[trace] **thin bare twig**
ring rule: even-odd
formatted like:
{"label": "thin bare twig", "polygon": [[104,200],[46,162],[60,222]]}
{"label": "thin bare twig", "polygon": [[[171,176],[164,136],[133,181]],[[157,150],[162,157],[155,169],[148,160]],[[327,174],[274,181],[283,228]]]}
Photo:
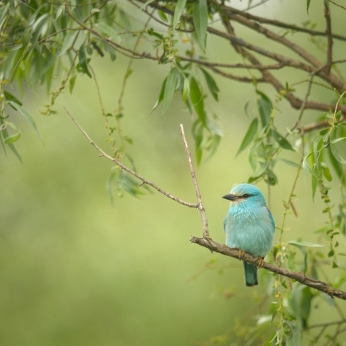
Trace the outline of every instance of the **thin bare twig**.
{"label": "thin bare twig", "polygon": [[[323,120],[325,121],[316,122],[303,126],[302,129],[305,133],[308,132],[318,129],[319,129],[331,126],[330,125],[328,121],[329,120]],[[346,116],[343,110],[343,114],[340,118],[339,123],[340,123],[346,120]],[[340,109],[340,107],[337,108]],[[331,107],[330,111],[332,109]]]}
{"label": "thin bare twig", "polygon": [[[312,36],[321,36],[325,37],[326,33],[322,31],[318,31],[306,28],[307,27],[301,27],[294,24],[290,24],[286,23],[276,20],[269,19],[257,16],[237,9],[230,6],[224,6],[222,7],[225,12],[231,11],[240,15],[244,17],[255,21],[263,24],[267,24],[285,29],[291,30],[294,32],[299,32],[308,34]],[[346,41],[346,36],[339,35],[332,33],[332,37],[336,39]],[[328,0],[338,6],[343,7],[336,4],[330,0]]]}
{"label": "thin bare twig", "polygon": [[258,3],[251,6],[249,6],[243,11],[248,11],[256,7],[260,6],[269,1],[271,0],[262,0],[262,1]]}
{"label": "thin bare twig", "polygon": [[[314,279],[305,275],[304,273],[296,272],[271,264],[267,262],[263,262],[263,268],[267,269],[267,270],[292,279],[299,282],[304,285],[315,289],[319,291],[327,294],[332,297],[338,298],[346,301],[346,292],[336,289],[333,287],[322,281]],[[214,252],[217,252],[223,255],[231,257],[238,259],[240,258],[245,261],[256,266],[258,265],[258,258],[250,254],[245,252],[243,257],[238,249],[234,248],[230,248],[227,246],[216,242],[211,239],[207,242],[202,238],[191,236],[190,238],[190,242],[203,246]]]}
{"label": "thin bare twig", "polygon": [[346,320],[345,319],[341,319],[343,320],[329,322],[316,324],[314,325],[308,326],[307,329],[310,329],[322,327],[326,326],[326,327],[330,326],[343,324],[346,323]]}
{"label": "thin bare twig", "polygon": [[306,94],[302,103],[299,115],[295,123],[291,129],[291,133],[298,125],[299,127],[301,120],[304,113],[305,107],[311,92],[312,84],[314,78],[317,73],[325,67],[326,66],[321,66],[313,72],[311,73],[307,90]]}
{"label": "thin bare twig", "polygon": [[332,50],[333,42],[331,26],[331,18],[329,8],[326,2],[324,4],[324,14],[326,21],[326,25],[327,45],[327,55],[326,70],[324,70],[328,73],[330,73],[330,71],[332,63]]}
{"label": "thin bare twig", "polygon": [[338,4],[331,0],[329,0],[329,2],[345,10],[346,10],[346,7],[343,6]]}
{"label": "thin bare twig", "polygon": [[134,171],[130,169],[117,160],[113,158],[104,152],[90,137],[83,129],[79,124],[65,108],[66,112],[71,119],[76,125],[79,129],[89,141],[91,145],[92,145],[102,154],[100,155],[104,157],[116,164],[120,168],[125,171],[142,181],[142,183],[146,184],[150,186],[167,197],[181,204],[191,208],[200,208],[199,204],[191,203],[182,200],[176,197],[162,189],[155,184],[140,175]]}
{"label": "thin bare twig", "polygon": [[200,212],[203,228],[203,237],[205,238],[209,238],[208,223],[205,210],[202,202],[201,195],[196,177],[196,176],[192,163],[191,155],[185,135],[184,130],[184,128],[182,124],[180,124],[180,129],[184,144],[186,153],[187,155],[188,163],[192,178],[195,187],[196,195],[198,203],[198,209]]}

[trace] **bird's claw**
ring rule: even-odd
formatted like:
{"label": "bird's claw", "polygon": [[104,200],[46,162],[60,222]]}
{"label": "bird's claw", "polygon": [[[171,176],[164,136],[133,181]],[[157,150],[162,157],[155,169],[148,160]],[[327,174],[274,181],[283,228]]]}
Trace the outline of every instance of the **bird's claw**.
{"label": "bird's claw", "polygon": [[264,265],[264,259],[263,258],[259,256],[257,259],[258,260],[257,267],[258,269],[263,267]]}
{"label": "bird's claw", "polygon": [[245,253],[243,250],[239,249],[238,248],[239,253],[238,251],[238,258],[241,259],[242,259]]}

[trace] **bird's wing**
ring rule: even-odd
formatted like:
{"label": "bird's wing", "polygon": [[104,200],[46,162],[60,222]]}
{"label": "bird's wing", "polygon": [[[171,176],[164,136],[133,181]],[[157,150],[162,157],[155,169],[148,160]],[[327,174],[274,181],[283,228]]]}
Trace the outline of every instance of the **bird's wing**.
{"label": "bird's wing", "polygon": [[268,211],[269,215],[273,228],[273,232],[275,232],[275,228],[276,228],[274,219],[272,215],[272,214],[268,208],[266,208]]}

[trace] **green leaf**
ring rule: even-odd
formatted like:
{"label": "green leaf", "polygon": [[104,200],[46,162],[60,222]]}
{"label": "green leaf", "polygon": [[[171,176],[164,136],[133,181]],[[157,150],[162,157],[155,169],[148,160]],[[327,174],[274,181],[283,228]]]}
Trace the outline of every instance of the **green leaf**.
{"label": "green leaf", "polygon": [[313,153],[314,163],[317,164],[317,168],[320,161],[320,157],[322,153],[321,149],[322,147],[321,140],[324,138],[321,136],[319,136],[314,140],[313,145]]}
{"label": "green leaf", "polygon": [[104,43],[104,48],[107,53],[108,51],[111,61],[114,61],[116,58],[116,52],[114,48],[105,42]]}
{"label": "green leaf", "polygon": [[257,132],[258,124],[258,119],[256,118],[254,118],[251,123],[245,135],[237,152],[236,155],[237,156],[251,143],[255,136]]}
{"label": "green leaf", "polygon": [[269,162],[262,162],[261,161],[259,170],[252,175],[248,180],[249,183],[252,183],[261,177],[266,171],[269,165]]}
{"label": "green leaf", "polygon": [[13,81],[17,68],[19,65],[19,61],[21,58],[24,52],[24,47],[23,49],[21,45],[18,45],[13,48],[7,55],[5,59],[4,59],[2,63],[2,67],[3,79],[9,79],[9,77],[11,81]]}
{"label": "green leaf", "polygon": [[[340,163],[336,160],[331,151],[331,148],[329,147],[328,146],[327,150],[330,162],[331,162],[332,166],[334,169],[336,173],[339,178],[340,179],[343,175],[343,168],[342,168]],[[343,179],[344,184],[345,183],[345,179]]]}
{"label": "green leaf", "polygon": [[329,169],[327,166],[322,166],[323,174],[324,176],[329,182],[332,181],[332,177]]}
{"label": "green leaf", "polygon": [[72,48],[72,44],[78,34],[78,31],[71,31],[67,33],[64,39],[64,41],[61,49],[59,55],[56,56],[59,57],[63,55],[66,51]]}
{"label": "green leaf", "polygon": [[[7,101],[11,101],[22,106],[22,103],[12,94],[7,91],[4,91],[4,94]],[[11,107],[15,109],[11,104],[9,104]]]}
{"label": "green leaf", "polygon": [[[20,155],[16,149],[13,143],[9,143],[8,146],[20,162],[23,163],[22,159]],[[3,134],[5,138],[8,137],[9,137],[9,135],[6,128],[5,127],[2,131]],[[6,151],[6,147],[4,145],[3,148],[5,152],[6,156],[7,155]],[[4,143],[2,142],[1,142],[2,144]]]}
{"label": "green leaf", "polygon": [[303,168],[307,171],[317,179],[319,178],[315,171],[310,167],[307,161],[309,157],[313,158],[313,153],[309,153],[308,156],[307,154],[303,161]]}
{"label": "green leaf", "polygon": [[330,148],[331,148],[331,152],[335,159],[339,162],[343,164],[346,164],[346,160],[338,153],[335,146],[333,145],[331,145]]}
{"label": "green leaf", "polygon": [[42,142],[43,144],[43,141],[39,132],[36,126],[36,124],[33,118],[30,113],[27,112],[23,107],[16,103],[12,101],[8,101],[8,104],[12,105],[12,107],[19,111],[29,124],[35,131]]}
{"label": "green leaf", "polygon": [[94,27],[99,28],[102,33],[105,34],[113,40],[118,40],[118,35],[114,28],[106,23],[107,22],[98,22],[98,23],[94,25],[96,26]]}
{"label": "green leaf", "polygon": [[210,91],[213,97],[216,101],[218,101],[218,97],[219,89],[215,81],[211,75],[204,69],[200,67],[200,69],[203,73],[207,84]]}
{"label": "green leaf", "polygon": [[254,171],[255,173],[257,164],[256,149],[257,149],[255,145],[254,147],[251,148],[250,153],[248,159],[250,165],[253,171]]}
{"label": "green leaf", "polygon": [[91,78],[92,78],[92,76],[88,68],[88,62],[85,51],[85,43],[83,43],[80,47],[78,55],[79,61],[80,72],[81,72],[87,75]]}
{"label": "green leaf", "polygon": [[256,92],[259,97],[257,100],[257,105],[260,116],[262,127],[266,126],[270,120],[270,116],[273,108],[272,104],[270,100],[265,94],[258,90],[256,90]]}
{"label": "green leaf", "polygon": [[69,83],[69,89],[71,95],[72,93],[74,88],[77,75],[74,75],[74,76],[70,78]]}
{"label": "green leaf", "polygon": [[4,138],[4,143],[7,144],[13,143],[19,140],[20,136],[21,136],[20,132],[18,132],[14,134]]}
{"label": "green leaf", "polygon": [[346,139],[346,137],[342,137],[335,139],[330,142],[330,144],[334,144],[342,140]]}
{"label": "green leaf", "polygon": [[309,8],[311,0],[307,0],[307,13],[309,10]]}
{"label": "green leaf", "polygon": [[308,324],[308,320],[310,316],[311,312],[312,301],[315,296],[312,292],[310,288],[300,284],[294,283],[292,291],[289,300],[289,304],[297,320],[298,327],[301,329],[306,328]]}
{"label": "green leaf", "polygon": [[107,180],[106,184],[106,188],[110,198],[111,204],[112,206],[114,203],[114,194],[113,181],[117,174],[117,171],[111,171],[111,172]]}
{"label": "green leaf", "polygon": [[316,247],[314,248],[324,247],[324,245],[316,243],[307,242],[301,241],[292,241],[294,240],[290,241],[289,240],[288,244],[297,245],[295,246],[310,247]]}
{"label": "green leaf", "polygon": [[195,32],[199,43],[202,49],[205,50],[205,45],[207,29],[208,21],[208,12],[207,1],[205,0],[198,0],[194,3],[193,8],[193,19],[195,28]]}
{"label": "green leaf", "polygon": [[160,11],[157,12],[159,16],[164,22],[168,22],[168,18],[166,14],[162,11],[158,10]]}
{"label": "green leaf", "polygon": [[140,187],[137,181],[129,175],[125,173],[121,170],[118,178],[116,182],[120,188],[124,190],[130,194],[135,197],[137,197],[140,195],[144,195],[145,193]]}
{"label": "green leaf", "polygon": [[183,101],[187,101],[188,97],[190,93],[190,84],[188,78],[185,78],[184,76],[183,80],[183,84],[182,97]]}
{"label": "green leaf", "polygon": [[186,0],[178,0],[174,13],[173,22],[172,27],[173,25],[173,29],[175,29],[184,10],[186,2]]}
{"label": "green leaf", "polygon": [[281,158],[279,158],[276,160],[281,161],[285,163],[290,166],[295,167],[293,168],[298,168],[299,166],[296,162],[289,160]]}
{"label": "green leaf", "polygon": [[221,136],[216,134],[211,137],[211,144],[208,150],[208,155],[205,160],[206,161],[210,159],[213,156],[217,149],[221,140]]}
{"label": "green leaf", "polygon": [[286,346],[300,346],[301,344],[301,335],[300,330],[297,325],[294,321],[284,320],[285,324],[289,327],[290,331],[290,335],[289,336],[286,340]]}
{"label": "green leaf", "polygon": [[204,108],[204,101],[202,92],[198,82],[197,82],[195,78],[191,77],[190,82],[190,97],[195,110],[199,118],[199,119],[204,126],[207,127],[207,117]]}
{"label": "green leaf", "polygon": [[272,135],[275,140],[279,145],[281,147],[284,149],[294,151],[293,147],[291,145],[283,136],[273,129],[272,128],[271,133]]}
{"label": "green leaf", "polygon": [[203,125],[198,118],[193,124],[192,127],[192,134],[195,141],[195,150],[196,154],[197,164],[200,164],[202,159],[202,153],[203,133]]}
{"label": "green leaf", "polygon": [[163,107],[162,114],[165,113],[168,109],[172,100],[177,84],[179,76],[179,72],[176,67],[173,67],[170,71],[167,77],[166,83],[165,84],[163,102]]}
{"label": "green leaf", "polygon": [[326,128],[328,129],[324,129],[319,132],[320,135],[323,136],[328,133],[330,132],[330,128]]}
{"label": "green leaf", "polygon": [[153,112],[158,106],[162,101],[164,97],[165,87],[167,79],[167,77],[166,77],[162,84],[158,100],[157,100],[152,109],[151,112]]}
{"label": "green leaf", "polygon": [[316,191],[318,184],[318,179],[313,175],[311,176],[312,182],[311,181],[312,185],[312,198],[314,202],[314,199]]}

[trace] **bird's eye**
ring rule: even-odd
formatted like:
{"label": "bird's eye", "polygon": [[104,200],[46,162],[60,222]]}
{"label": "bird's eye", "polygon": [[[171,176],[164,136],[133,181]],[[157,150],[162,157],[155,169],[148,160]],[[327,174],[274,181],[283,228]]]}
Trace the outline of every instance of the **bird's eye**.
{"label": "bird's eye", "polygon": [[245,194],[241,197],[247,198],[251,196],[249,194]]}

